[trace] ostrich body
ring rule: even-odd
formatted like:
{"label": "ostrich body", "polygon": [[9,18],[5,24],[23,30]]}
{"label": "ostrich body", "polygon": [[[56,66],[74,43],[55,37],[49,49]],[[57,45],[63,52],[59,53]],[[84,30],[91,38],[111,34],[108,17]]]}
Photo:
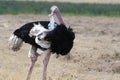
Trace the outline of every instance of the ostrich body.
{"label": "ostrich body", "polygon": [[[61,54],[59,55],[67,55],[69,53],[73,46],[73,41],[75,37],[75,36],[71,28],[67,28],[64,23],[64,21],[63,21],[58,8],[56,7],[58,6],[52,6],[51,9],[51,14],[49,15],[50,17],[50,21],[40,21],[28,23],[24,25],[18,29],[15,30],[9,40],[10,42],[9,44],[11,49],[14,51],[18,51],[22,45],[23,42],[27,43],[31,45],[32,45],[29,51],[28,57],[29,56],[31,58],[31,62],[29,71],[27,77],[27,79],[25,80],[30,80],[30,75],[31,77],[32,70],[36,61],[37,61],[37,59],[40,54],[41,53],[37,53],[37,49],[39,49],[45,53],[45,57],[43,61],[44,66],[43,71],[43,80],[46,80],[47,71],[47,67],[50,57],[51,53],[56,53],[57,55]],[[55,23],[54,20],[53,15],[55,14],[58,19],[59,23],[60,24]]]}

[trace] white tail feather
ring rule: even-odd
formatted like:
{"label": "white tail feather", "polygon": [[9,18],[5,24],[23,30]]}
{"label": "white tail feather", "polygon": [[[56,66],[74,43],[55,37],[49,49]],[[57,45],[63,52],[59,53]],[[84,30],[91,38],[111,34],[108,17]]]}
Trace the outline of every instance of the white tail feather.
{"label": "white tail feather", "polygon": [[24,41],[16,36],[17,35],[12,34],[9,39],[9,48],[13,50],[14,51],[18,51],[21,47],[23,42]]}

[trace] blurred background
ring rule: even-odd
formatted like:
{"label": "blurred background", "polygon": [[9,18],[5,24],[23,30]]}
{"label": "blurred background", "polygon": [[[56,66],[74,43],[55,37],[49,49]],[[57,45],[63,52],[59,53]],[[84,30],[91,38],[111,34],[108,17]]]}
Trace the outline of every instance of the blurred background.
{"label": "blurred background", "polygon": [[120,0],[0,0],[0,14],[48,14],[49,12],[49,10],[50,6],[55,5],[57,5],[60,9],[62,13],[62,14],[71,15],[83,15],[96,16],[100,15],[98,16],[120,16]]}
{"label": "blurred background", "polygon": [[[28,54],[30,46],[24,42],[23,46],[20,51],[16,52],[14,52],[8,48],[8,40],[13,31],[19,28],[27,23],[37,21],[49,21],[49,19],[48,15],[50,12],[50,7],[53,5],[57,5],[59,8],[61,12],[64,21],[67,27],[72,27],[76,37],[74,41],[74,45],[70,53],[70,57],[69,58],[65,56],[61,56],[56,59],[52,54],[49,62],[47,76],[47,80],[120,80],[120,0],[0,0],[0,80],[25,80],[26,78],[30,63],[30,59],[28,58]],[[43,62],[44,54],[39,57],[32,74],[31,80],[42,80]],[[55,20],[57,23],[57,20],[55,16]]]}

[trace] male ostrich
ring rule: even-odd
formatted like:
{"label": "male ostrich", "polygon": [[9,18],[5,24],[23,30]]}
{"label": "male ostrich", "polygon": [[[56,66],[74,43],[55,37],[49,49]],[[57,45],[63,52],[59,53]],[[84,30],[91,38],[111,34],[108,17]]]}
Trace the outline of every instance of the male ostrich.
{"label": "male ostrich", "polygon": [[[30,76],[32,72],[32,70],[36,61],[37,61],[37,59],[40,53],[37,52],[38,48],[39,49],[45,53],[45,57],[43,61],[44,66],[43,71],[43,80],[46,80],[47,71],[47,67],[50,57],[51,53],[56,53],[58,55],[67,55],[70,51],[73,46],[73,41],[75,37],[74,33],[71,28],[67,28],[65,25],[63,20],[60,14],[60,12],[57,6],[52,6],[51,9],[51,14],[49,15],[50,17],[50,21],[40,21],[28,23],[24,25],[18,29],[15,30],[11,36],[9,40],[9,45],[11,50],[12,49],[14,51],[18,51],[22,45],[23,42],[27,43],[31,45],[32,45],[29,51],[29,53],[28,55],[31,59],[31,63],[30,68],[28,73],[27,78],[26,80],[30,80]],[[54,13],[58,19],[59,23],[58,24],[54,22],[54,18],[53,17]]]}

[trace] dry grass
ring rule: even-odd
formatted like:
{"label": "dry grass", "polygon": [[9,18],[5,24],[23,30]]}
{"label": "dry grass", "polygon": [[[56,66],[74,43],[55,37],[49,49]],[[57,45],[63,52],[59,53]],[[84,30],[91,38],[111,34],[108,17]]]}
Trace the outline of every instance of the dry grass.
{"label": "dry grass", "polygon": [[[71,52],[71,59],[69,60],[63,57],[56,59],[55,59],[52,54],[48,68],[48,80],[120,80],[120,53],[119,49],[120,43],[120,19],[118,18],[109,18],[97,17],[93,17],[69,16],[64,16],[64,20],[66,24],[71,26],[74,30],[76,34],[76,37],[74,46]],[[1,30],[0,39],[0,56],[0,80],[25,80],[27,73],[30,61],[30,60],[27,56],[28,51],[29,49],[29,45],[25,44],[23,46],[21,50],[17,52],[14,52],[8,49],[8,44],[7,46],[8,39],[11,33],[17,28],[28,22],[42,20],[48,20],[48,17],[45,15],[14,15],[16,16],[10,15],[0,15],[0,32]],[[40,80],[42,77],[42,69],[43,67],[42,62],[44,55],[40,56],[36,64],[32,75],[32,79],[30,80]]]}

